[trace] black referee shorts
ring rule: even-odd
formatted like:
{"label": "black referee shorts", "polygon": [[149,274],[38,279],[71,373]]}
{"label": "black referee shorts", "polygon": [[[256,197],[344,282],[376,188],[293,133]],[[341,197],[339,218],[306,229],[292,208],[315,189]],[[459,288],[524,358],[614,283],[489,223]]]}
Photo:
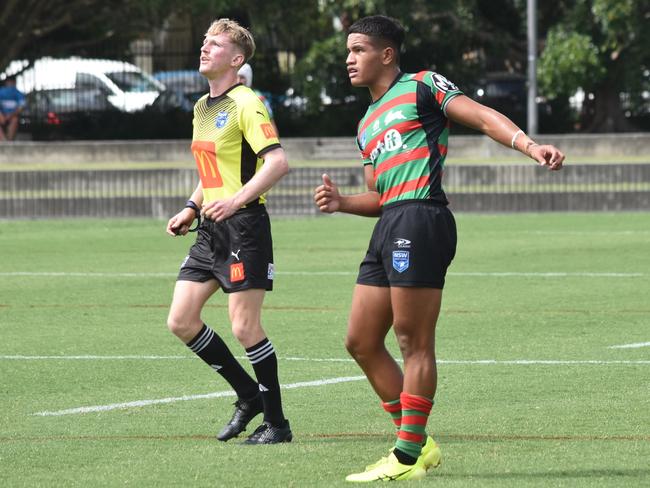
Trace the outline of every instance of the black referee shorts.
{"label": "black referee shorts", "polygon": [[258,205],[253,207],[240,209],[234,215],[222,222],[216,222],[207,219],[202,222],[197,232],[197,239],[183,262],[177,280],[204,282],[215,278],[224,292],[229,293],[250,289],[259,289],[272,290],[274,270],[270,220],[264,205]]}
{"label": "black referee shorts", "polygon": [[389,287],[426,287],[442,289],[444,287],[446,271],[455,254],[457,239],[455,220],[449,208],[424,200],[411,200],[387,205],[383,208],[381,216],[374,228],[367,253],[360,266],[357,283],[372,286]]}

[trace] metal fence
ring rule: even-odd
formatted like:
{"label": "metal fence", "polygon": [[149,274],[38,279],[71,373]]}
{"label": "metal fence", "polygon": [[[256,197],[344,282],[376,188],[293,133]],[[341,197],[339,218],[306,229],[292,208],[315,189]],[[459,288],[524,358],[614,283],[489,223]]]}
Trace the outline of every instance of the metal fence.
{"label": "metal fence", "polygon": [[[509,212],[650,210],[650,163],[636,164],[582,164],[570,165],[560,172],[551,172],[531,164],[454,165],[448,168],[443,181],[453,210],[472,212]],[[196,170],[187,169],[118,170],[8,171],[0,172],[0,219],[79,217],[140,217],[167,218],[177,212],[194,189],[197,181]],[[320,183],[322,173],[327,172],[338,185],[343,193],[357,193],[365,190],[362,169],[354,167],[308,167],[294,169],[269,193],[267,206],[271,215],[315,215],[319,213],[312,200],[313,188]]]}

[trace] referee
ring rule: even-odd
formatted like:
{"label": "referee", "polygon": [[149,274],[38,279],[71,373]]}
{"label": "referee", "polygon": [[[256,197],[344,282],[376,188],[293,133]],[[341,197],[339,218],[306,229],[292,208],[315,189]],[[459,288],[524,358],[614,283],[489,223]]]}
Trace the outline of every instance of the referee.
{"label": "referee", "polygon": [[[232,418],[217,435],[218,440],[226,441],[241,434],[254,417],[263,412],[263,422],[244,442],[248,444],[272,444],[292,441],[292,433],[282,408],[276,353],[261,324],[261,310],[266,290],[272,290],[274,270],[270,221],[265,206],[265,193],[288,172],[288,163],[264,104],[252,90],[238,82],[237,71],[255,52],[255,42],[250,32],[232,20],[219,18],[210,25],[201,48],[199,72],[207,78],[211,91],[198,100],[194,108],[192,152],[196,162],[200,180],[184,209],[169,220],[166,230],[170,236],[187,235],[194,220],[198,219],[197,238],[180,268],[167,321],[169,329],[196,354],[231,385],[238,397]],[[255,373],[255,380],[246,372],[217,333],[202,321],[201,312],[208,299],[220,288],[227,294],[232,332],[244,348]]]}

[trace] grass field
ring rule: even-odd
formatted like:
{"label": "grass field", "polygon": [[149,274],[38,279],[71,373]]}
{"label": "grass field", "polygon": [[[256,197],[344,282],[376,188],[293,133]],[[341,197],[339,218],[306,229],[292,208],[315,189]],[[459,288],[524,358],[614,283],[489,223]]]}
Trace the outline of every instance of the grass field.
{"label": "grass field", "polygon": [[[373,220],[338,216],[327,218],[273,220],[277,271],[274,291],[268,295],[263,320],[278,353],[286,412],[295,433],[293,444],[251,447],[236,442],[220,443],[212,437],[231,414],[233,399],[225,383],[166,330],[165,321],[176,272],[192,239],[165,237],[162,222],[146,220],[99,220],[3,221],[0,235],[0,486],[80,486],[345,487],[344,476],[385,455],[393,440],[392,425],[360,372],[344,351],[343,338],[356,268],[365,250]],[[650,474],[650,213],[616,214],[574,214],[460,215],[458,255],[450,270],[438,332],[439,388],[429,427],[443,448],[443,464],[417,486],[524,487],[528,486],[607,487],[649,486]],[[228,329],[224,295],[218,294],[208,305],[204,319],[241,355]]]}

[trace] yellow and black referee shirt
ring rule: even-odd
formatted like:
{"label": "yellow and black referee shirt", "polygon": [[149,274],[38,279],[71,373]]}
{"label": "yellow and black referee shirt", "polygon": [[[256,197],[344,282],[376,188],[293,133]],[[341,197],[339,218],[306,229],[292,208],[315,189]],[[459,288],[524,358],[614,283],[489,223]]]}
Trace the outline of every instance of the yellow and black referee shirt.
{"label": "yellow and black referee shirt", "polygon": [[[262,101],[250,88],[237,84],[218,97],[212,98],[207,94],[197,101],[194,108],[193,135],[191,149],[196,162],[203,189],[204,203],[230,197],[252,178],[263,164],[262,156],[267,152],[280,146],[279,140],[270,121],[269,115]],[[258,201],[247,204],[265,203],[265,195],[261,195]]]}

